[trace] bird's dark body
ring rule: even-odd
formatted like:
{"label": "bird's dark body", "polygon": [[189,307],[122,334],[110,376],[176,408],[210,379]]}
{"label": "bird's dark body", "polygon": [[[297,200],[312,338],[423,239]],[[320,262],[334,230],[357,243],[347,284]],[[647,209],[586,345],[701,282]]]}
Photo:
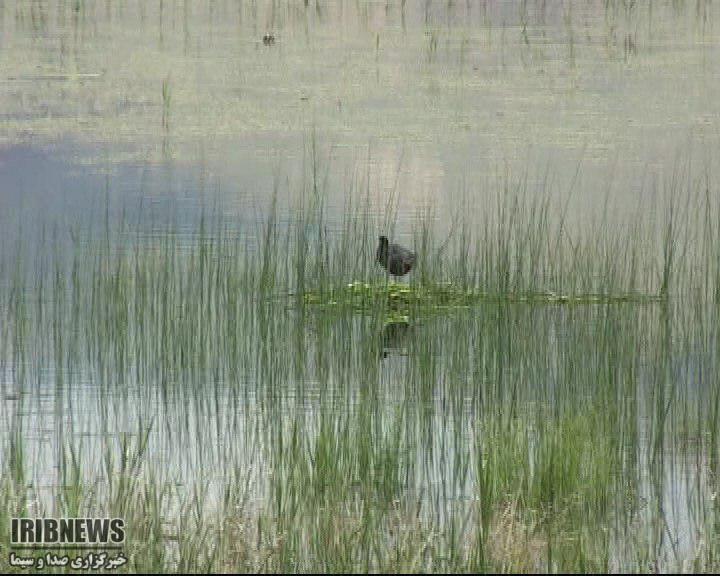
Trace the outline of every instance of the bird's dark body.
{"label": "bird's dark body", "polygon": [[388,239],[384,236],[379,236],[379,244],[376,253],[376,261],[382,265],[389,273],[395,276],[402,276],[408,273],[412,268],[416,261],[416,254],[413,252],[395,243],[389,243]]}

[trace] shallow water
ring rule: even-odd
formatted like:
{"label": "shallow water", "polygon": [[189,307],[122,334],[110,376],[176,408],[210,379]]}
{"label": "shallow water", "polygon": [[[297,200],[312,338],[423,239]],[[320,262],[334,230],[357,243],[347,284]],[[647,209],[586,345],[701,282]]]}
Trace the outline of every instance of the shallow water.
{"label": "shallow water", "polygon": [[[278,474],[287,455],[276,448],[297,430],[311,439],[346,427],[388,452],[400,441],[405,477],[398,499],[428,501],[441,526],[455,504],[477,497],[478,446],[495,424],[524,430],[528,471],[539,466],[544,423],[586,418],[608,408],[600,430],[618,428],[623,477],[649,505],[633,518],[663,518],[657,566],[675,566],[695,549],[703,524],[693,513],[704,509],[712,492],[703,450],[676,446],[676,433],[691,442],[704,434],[718,369],[717,328],[688,302],[588,306],[488,304],[424,315],[405,323],[388,324],[362,314],[295,309],[291,302],[239,309],[234,332],[216,308],[206,314],[217,324],[180,329],[197,358],[178,357],[160,320],[142,333],[142,316],[96,341],[93,301],[47,303],[68,336],[46,332],[37,289],[43,274],[29,266],[27,333],[12,297],[14,256],[23,250],[32,261],[51,249],[70,267],[79,254],[76,236],[92,248],[111,223],[120,247],[140,236],[148,247],[171,236],[192,253],[203,216],[213,213],[252,253],[275,194],[280,228],[288,229],[300,204],[316,193],[325,198],[328,240],[339,238],[349,197],[374,226],[410,244],[428,210],[441,239],[459,215],[476,230],[508,182],[517,183],[528,197],[548,195],[570,234],[582,235],[588,222],[602,213],[610,226],[641,218],[653,225],[670,199],[682,206],[692,186],[707,179],[710,188],[720,143],[720,47],[718,6],[703,2],[416,2],[400,3],[312,2],[48,2],[3,2],[0,6],[0,219],[0,315],[16,323],[0,332],[3,446],[20,430],[35,498],[48,507],[65,478],[68,446],[80,451],[84,472],[105,471],[107,447],[118,450],[125,437],[137,442],[149,430],[146,458],[183,494],[202,483],[219,502],[224,484],[238,469],[247,475],[252,501],[272,501],[272,469]],[[636,566],[618,538],[612,568]],[[167,299],[188,305],[181,279]],[[213,330],[239,334],[232,346],[215,337]],[[690,210],[688,228],[703,215]],[[261,40],[270,31],[276,40],[269,46]]]}
{"label": "shallow water", "polygon": [[[26,169],[14,146],[44,148],[54,161],[82,177],[103,172],[115,201],[124,203],[139,193],[151,200],[167,193],[199,201],[201,195],[217,198],[235,215],[245,213],[271,193],[275,179],[296,198],[307,167],[309,143],[315,133],[318,159],[332,206],[339,212],[345,193],[365,175],[375,210],[383,209],[393,188],[400,192],[400,225],[413,218],[417,207],[432,201],[441,219],[451,217],[464,196],[479,208],[503,173],[527,174],[534,193],[548,177],[547,187],[563,198],[579,171],[571,202],[573,218],[603,206],[607,190],[620,213],[653,199],[655,182],[663,183],[687,161],[713,164],[716,152],[720,50],[716,20],[717,6],[702,1],[693,6],[668,2],[558,4],[537,1],[513,3],[424,2],[393,5],[340,2],[312,5],[216,2],[188,3],[3,3],[0,19],[3,55],[0,59],[3,157],[0,186],[11,198],[20,193],[13,174]],[[63,181],[54,191],[71,206],[88,192]],[[128,173],[147,170],[167,174],[142,185]],[[267,47],[261,40],[264,33],[273,32],[277,42]],[[53,175],[55,167],[46,163],[40,171]],[[194,173],[191,187],[180,175]]]}

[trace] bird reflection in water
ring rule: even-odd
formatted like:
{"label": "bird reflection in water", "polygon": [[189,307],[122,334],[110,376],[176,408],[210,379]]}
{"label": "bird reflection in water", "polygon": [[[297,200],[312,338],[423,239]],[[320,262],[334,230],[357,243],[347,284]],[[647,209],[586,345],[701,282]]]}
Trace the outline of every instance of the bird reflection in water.
{"label": "bird reflection in water", "polygon": [[384,327],[382,333],[382,358],[386,358],[390,355],[406,356],[408,353],[407,346],[408,338],[413,332],[413,326],[406,320],[396,321],[387,322]]}

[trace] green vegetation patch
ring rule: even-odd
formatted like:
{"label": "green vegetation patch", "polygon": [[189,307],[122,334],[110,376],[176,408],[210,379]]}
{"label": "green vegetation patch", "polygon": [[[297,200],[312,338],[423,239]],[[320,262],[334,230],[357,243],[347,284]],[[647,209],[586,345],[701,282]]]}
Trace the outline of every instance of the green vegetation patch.
{"label": "green vegetation patch", "polygon": [[348,306],[360,311],[371,309],[385,302],[394,310],[404,310],[412,308],[441,309],[462,308],[484,303],[516,303],[570,305],[612,304],[628,303],[645,304],[663,301],[665,297],[660,295],[636,293],[600,294],[560,294],[550,291],[506,293],[489,292],[474,288],[465,287],[448,282],[429,284],[412,284],[393,282],[369,283],[356,281],[343,286],[320,290],[309,290],[304,293],[303,298],[305,304],[328,307]]}

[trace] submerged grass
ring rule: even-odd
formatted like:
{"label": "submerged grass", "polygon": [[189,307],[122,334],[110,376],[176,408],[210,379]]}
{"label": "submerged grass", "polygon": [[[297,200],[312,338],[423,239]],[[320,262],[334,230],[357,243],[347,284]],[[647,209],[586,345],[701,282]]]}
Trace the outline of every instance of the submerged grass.
{"label": "submerged grass", "polygon": [[[718,279],[720,275],[717,207],[705,196],[686,191],[709,217],[692,227],[682,211],[672,210],[662,230],[639,222],[620,228],[602,222],[575,236],[553,218],[550,196],[529,197],[521,182],[505,186],[483,226],[474,231],[461,223],[439,239],[427,220],[419,220],[413,233],[420,263],[407,284],[388,282],[372,261],[378,226],[361,202],[349,202],[338,235],[329,233],[322,178],[312,149],[309,178],[291,222],[281,224],[273,206],[256,230],[239,235],[220,218],[202,218],[189,242],[170,231],[157,237],[120,222],[97,237],[76,230],[68,247],[43,239],[2,264],[0,367],[3,385],[0,502],[0,531],[12,516],[124,516],[128,526],[127,554],[131,571],[598,571],[717,570],[718,485]],[[7,558],[9,541],[2,539],[0,554]]]}

